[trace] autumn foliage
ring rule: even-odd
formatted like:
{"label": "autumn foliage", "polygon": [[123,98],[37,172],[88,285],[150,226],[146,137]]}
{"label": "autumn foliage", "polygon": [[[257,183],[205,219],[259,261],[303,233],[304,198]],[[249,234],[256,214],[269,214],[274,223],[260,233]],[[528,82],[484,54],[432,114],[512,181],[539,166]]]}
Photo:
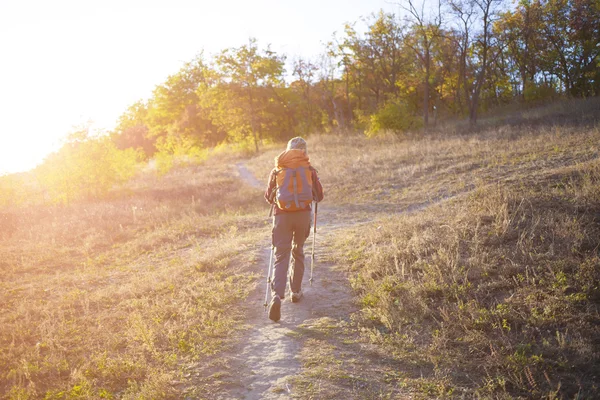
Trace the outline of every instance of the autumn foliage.
{"label": "autumn foliage", "polygon": [[[60,202],[105,195],[110,187],[134,174],[136,158],[155,159],[158,173],[165,173],[177,164],[202,162],[213,146],[233,146],[247,152],[258,151],[261,145],[315,132],[360,131],[370,136],[391,132],[396,134],[431,127],[445,121],[466,119],[473,128],[481,114],[508,106],[524,109],[563,97],[600,96],[600,2],[592,0],[525,0],[512,7],[503,0],[452,0],[447,2],[402,0],[399,4],[403,17],[382,12],[363,18],[367,29],[359,31],[356,24],[347,24],[326,43],[321,57],[313,59],[298,57],[289,59],[252,39],[242,46],[229,48],[209,57],[201,53],[156,87],[151,96],[132,105],[122,114],[114,130],[104,137],[88,137],[67,141],[60,151],[50,156],[36,173],[45,200]],[[3,203],[14,203],[20,195],[13,189],[3,191]],[[13,188],[6,177],[0,185]]]}
{"label": "autumn foliage", "polygon": [[316,59],[297,57],[289,59],[252,39],[245,45],[226,49],[212,57],[198,56],[157,87],[149,99],[137,103],[125,112],[112,136],[121,147],[142,148],[149,157],[163,144],[175,137],[192,138],[199,148],[224,143],[241,143],[257,150],[260,144],[312,132],[328,132],[340,129],[359,129],[371,135],[386,131],[401,132],[433,125],[442,120],[467,118],[475,126],[480,113],[513,103],[536,104],[562,97],[586,97],[600,95],[599,42],[600,6],[593,0],[547,0],[523,1],[513,7],[501,0],[452,1],[445,3],[430,1],[422,5],[406,0],[399,4],[405,17],[380,12],[364,18],[367,30],[360,32],[354,24],[348,24],[326,44],[322,56]]}

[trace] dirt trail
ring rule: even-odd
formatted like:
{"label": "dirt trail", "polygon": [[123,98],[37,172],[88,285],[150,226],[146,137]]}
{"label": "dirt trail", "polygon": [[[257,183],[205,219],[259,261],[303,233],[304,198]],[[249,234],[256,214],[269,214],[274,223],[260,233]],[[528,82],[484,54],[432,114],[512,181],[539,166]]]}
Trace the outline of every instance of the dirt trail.
{"label": "dirt trail", "polygon": [[[216,399],[289,399],[298,394],[291,378],[302,371],[299,357],[303,341],[301,325],[315,319],[326,317],[337,319],[347,319],[355,310],[346,277],[330,265],[319,263],[319,259],[324,257],[324,248],[320,243],[320,231],[329,229],[328,212],[319,213],[314,279],[313,286],[309,285],[310,269],[310,255],[312,248],[312,241],[310,237],[305,246],[306,267],[303,283],[304,298],[298,303],[291,303],[288,295],[282,303],[282,318],[277,324],[269,320],[263,306],[266,287],[266,273],[270,255],[269,231],[265,232],[266,240],[258,262],[252,269],[261,276],[253,293],[247,300],[247,329],[243,332],[240,343],[221,357],[231,378],[226,386],[221,387]],[[242,163],[236,165],[240,178],[246,183],[260,190],[263,186]]]}
{"label": "dirt trail", "polygon": [[247,184],[253,187],[258,189],[262,189],[264,184],[259,181],[252,173],[252,172],[247,169],[244,164],[240,162],[236,164],[237,171],[240,178]]}
{"label": "dirt trail", "polygon": [[[326,202],[319,207],[315,270],[313,286],[309,285],[312,236],[305,245],[306,269],[303,281],[304,297],[300,303],[294,304],[287,297],[282,304],[282,317],[280,322],[274,323],[268,319],[263,307],[266,287],[266,273],[270,254],[269,231],[265,230],[265,241],[257,264],[252,267],[252,271],[258,273],[261,277],[247,302],[247,325],[239,344],[222,356],[226,361],[226,368],[221,371],[229,376],[226,385],[220,385],[214,398],[221,399],[281,399],[306,398],[295,386],[295,382],[306,383],[295,378],[312,371],[303,371],[300,358],[305,342],[309,338],[312,327],[324,322],[340,326],[350,322],[351,315],[359,310],[354,301],[347,276],[340,270],[322,260],[330,259],[326,244],[331,236],[341,229],[361,226],[385,215],[396,214],[410,214],[470,193],[472,186],[463,191],[402,208],[392,204],[387,207],[381,204],[345,205],[342,213],[339,207],[329,206]],[[400,365],[379,349],[358,339],[358,331],[344,338],[345,333],[338,330],[321,343],[334,349],[336,360],[344,369],[341,384],[322,388],[327,398],[343,398],[347,399],[379,397],[383,393],[398,399],[412,398],[411,394],[404,391],[401,386],[388,385],[381,377],[387,374],[397,374],[400,369],[404,375],[417,377],[423,372],[409,365]],[[247,184],[259,190],[264,187],[241,162],[236,165],[240,178]],[[318,377],[314,383],[320,387],[315,392],[321,394],[321,381]]]}

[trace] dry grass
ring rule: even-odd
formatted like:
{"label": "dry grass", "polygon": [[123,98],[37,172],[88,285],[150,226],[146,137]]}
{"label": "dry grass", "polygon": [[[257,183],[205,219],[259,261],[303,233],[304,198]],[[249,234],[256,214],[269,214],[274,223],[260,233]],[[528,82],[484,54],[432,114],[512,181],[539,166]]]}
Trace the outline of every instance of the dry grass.
{"label": "dry grass", "polygon": [[[600,285],[600,164],[598,157],[599,127],[564,127],[512,132],[502,129],[466,138],[426,139],[397,143],[388,139],[387,146],[368,146],[368,157],[356,142],[349,146],[337,142],[340,156],[329,155],[322,179],[328,179],[333,164],[346,173],[348,187],[356,184],[379,212],[374,222],[338,232],[334,239],[339,261],[353,272],[352,285],[359,295],[363,310],[356,326],[364,327],[363,340],[376,344],[395,358],[399,366],[418,365],[423,377],[395,379],[390,385],[401,385],[417,397],[540,398],[593,398],[599,396],[600,359],[598,354]],[[382,194],[398,204],[396,211],[404,210],[403,202],[430,206],[405,214],[391,214],[380,199]],[[462,192],[461,197],[430,205],[431,201]],[[336,186],[331,196],[343,203],[342,190]],[[315,151],[330,138],[318,138]],[[353,168],[346,157],[357,157]]]}
{"label": "dry grass", "polygon": [[186,386],[185,366],[220,350],[243,318],[243,310],[232,306],[249,293],[253,277],[247,269],[256,256],[257,242],[265,237],[264,207],[257,191],[239,183],[232,158],[222,157],[199,167],[173,171],[160,179],[148,172],[120,192],[114,192],[113,200],[75,204],[69,207],[23,207],[4,211],[6,218],[16,222],[4,228],[0,251],[1,288],[0,341],[0,397],[12,399],[43,398],[180,398]]}
{"label": "dry grass", "polygon": [[[521,128],[516,131],[509,127],[503,127],[475,135],[431,136],[404,141],[392,135],[370,139],[355,134],[311,136],[309,140],[309,154],[325,188],[328,204],[337,204],[351,210],[388,211],[407,209],[461,193],[486,184],[517,180],[526,176],[533,177],[567,165],[583,162],[598,156],[597,142],[600,132],[598,128],[574,127]],[[274,159],[281,149],[273,149],[249,161],[249,168],[261,179],[266,180]]]}
{"label": "dry grass", "polygon": [[523,103],[519,101],[514,102],[489,110],[478,122],[477,126],[473,128],[466,119],[442,122],[436,127],[430,129],[443,134],[459,134],[489,131],[501,127],[511,127],[512,131],[517,131],[521,128],[529,128],[534,127],[538,128],[553,126],[592,126],[600,121],[600,98],[573,98],[569,99],[548,99],[544,101]]}
{"label": "dry grass", "polygon": [[[456,129],[404,140],[392,135],[370,139],[351,134],[311,136],[308,141],[310,155],[325,187],[328,236],[322,243],[335,248],[334,262],[347,267],[363,308],[351,327],[339,328],[330,335],[343,337],[353,330],[353,340],[365,346],[374,345],[388,361],[371,374],[366,366],[359,368],[340,340],[308,339],[302,356],[305,368],[297,380],[305,392],[299,398],[402,398],[598,398],[600,363],[598,354],[600,285],[600,181],[598,108],[600,100],[564,102],[510,116],[491,117],[478,132],[468,134]],[[256,175],[265,178],[278,148],[249,161]],[[350,382],[370,382],[360,392]]]}
{"label": "dry grass", "polygon": [[338,320],[328,317],[324,317],[307,321],[299,326],[298,335],[304,339],[304,347],[300,355],[303,365],[302,373],[291,380],[296,398],[309,399],[389,399],[406,398],[408,394],[403,387],[393,387],[387,383],[395,377],[411,375],[406,367],[402,371],[394,370],[399,365],[378,347],[364,342],[357,335],[355,320]]}
{"label": "dry grass", "polygon": [[[457,131],[401,140],[393,135],[369,139],[355,135],[316,135],[309,138],[309,153],[325,187],[326,199],[322,210],[328,232],[319,232],[320,252],[347,269],[363,311],[347,320],[317,319],[298,328],[306,343],[301,355],[304,367],[293,383],[303,389],[301,398],[538,398],[598,398],[598,356],[600,283],[600,164],[598,160],[600,128],[581,112],[568,120],[568,102],[520,115],[518,125],[501,125],[469,135]],[[234,167],[236,156],[224,152],[198,167],[175,170],[160,179],[147,172],[105,201],[74,204],[68,207],[28,206],[3,209],[0,215],[0,397],[11,399],[44,398],[183,398],[194,393],[190,367],[209,359],[229,344],[229,334],[245,316],[241,301],[252,287],[253,275],[249,269],[268,230],[260,191],[239,184]],[[247,163],[259,180],[264,181],[280,148],[273,145]],[[574,103],[595,110],[598,102]]]}

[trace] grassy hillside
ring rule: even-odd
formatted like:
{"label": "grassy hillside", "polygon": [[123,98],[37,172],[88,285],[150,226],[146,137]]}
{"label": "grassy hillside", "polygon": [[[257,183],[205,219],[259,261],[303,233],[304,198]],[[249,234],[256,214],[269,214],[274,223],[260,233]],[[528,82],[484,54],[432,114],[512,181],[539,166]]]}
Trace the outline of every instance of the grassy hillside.
{"label": "grassy hillside", "polygon": [[[427,379],[415,382],[420,389],[437,396],[462,391],[485,396],[503,394],[530,397],[557,396],[591,398],[598,396],[597,379],[600,369],[597,351],[600,321],[598,313],[600,270],[598,251],[600,232],[599,203],[600,163],[595,161],[565,169],[542,180],[520,182],[506,187],[486,187],[477,189],[458,200],[410,215],[392,216],[373,225],[348,232],[337,239],[338,257],[354,270],[352,285],[359,293],[364,312],[360,321],[368,327],[368,336],[400,359],[411,362],[425,373]],[[410,375],[398,371],[397,382],[406,384]]]}
{"label": "grassy hillside", "polygon": [[[374,347],[389,367],[377,376],[356,368],[357,361],[346,355],[343,348],[326,351],[328,339],[316,340],[304,354],[306,398],[338,398],[340,393],[351,391],[358,398],[392,398],[400,392],[410,397],[543,398],[597,398],[600,394],[599,382],[600,294],[600,127],[595,123],[582,123],[578,115],[571,121],[562,115],[560,123],[492,127],[476,134],[443,136],[401,141],[391,137],[372,142],[358,137],[319,137],[312,141],[313,155],[322,167],[322,179],[328,189],[328,202],[340,204],[336,214],[340,222],[369,218],[370,222],[339,230],[329,237],[336,253],[332,260],[347,269],[362,310],[354,319],[352,330],[360,333],[360,343]],[[333,336],[347,334],[349,328],[340,322],[338,331],[328,333]],[[583,104],[598,110],[598,101]],[[357,391],[358,382],[366,388]]]}
{"label": "grassy hillside", "polygon": [[0,243],[0,305],[0,397],[16,399],[35,398],[180,398],[186,379],[186,366],[222,348],[228,335],[237,328],[243,317],[242,310],[232,306],[247,295],[248,283],[255,276],[247,271],[255,255],[256,243],[264,238],[265,216],[261,200],[256,191],[240,183],[235,173],[234,160],[221,156],[202,166],[173,172],[158,179],[149,171],[132,182],[126,192],[113,194],[114,200],[82,203],[68,207],[35,207],[5,210],[5,218],[14,222]]}
{"label": "grassy hillside", "polygon": [[[361,311],[346,321],[322,321],[303,329],[321,331],[304,342],[302,374],[296,380],[301,398],[394,398],[399,392],[413,398],[596,398],[599,394],[600,210],[599,101],[591,100],[558,104],[483,121],[484,129],[468,134],[459,124],[438,129],[436,133],[404,139],[391,135],[368,139],[359,135],[314,135],[309,138],[309,153],[325,187],[327,227],[319,232],[320,253],[346,272]],[[147,170],[104,202],[83,202],[65,206],[24,206],[1,210],[0,256],[0,398],[18,399],[117,398],[202,398],[202,389],[189,387],[194,366],[231,345],[231,334],[245,322],[243,301],[263,268],[254,264],[268,237],[269,228],[261,191],[240,183],[235,167],[238,157],[220,154],[198,167],[177,169],[160,178]],[[271,147],[244,162],[260,181],[264,181],[280,148]],[[348,342],[358,343],[386,365],[370,370],[367,358],[346,352]]]}

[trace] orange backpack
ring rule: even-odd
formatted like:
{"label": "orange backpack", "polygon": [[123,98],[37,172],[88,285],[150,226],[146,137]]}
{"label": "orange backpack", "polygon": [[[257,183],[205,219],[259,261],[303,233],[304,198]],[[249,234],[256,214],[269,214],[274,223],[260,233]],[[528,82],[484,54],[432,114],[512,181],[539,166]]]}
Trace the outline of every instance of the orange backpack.
{"label": "orange backpack", "polygon": [[277,186],[275,199],[279,208],[288,211],[297,211],[305,209],[310,205],[313,200],[312,187],[312,174],[309,167],[299,167],[297,168],[284,168],[276,172],[276,180]]}
{"label": "orange backpack", "polygon": [[279,208],[286,211],[300,211],[308,208],[313,200],[313,191],[312,172],[308,158],[304,153],[299,150],[288,150],[280,155],[277,159],[276,184],[275,200]]}

